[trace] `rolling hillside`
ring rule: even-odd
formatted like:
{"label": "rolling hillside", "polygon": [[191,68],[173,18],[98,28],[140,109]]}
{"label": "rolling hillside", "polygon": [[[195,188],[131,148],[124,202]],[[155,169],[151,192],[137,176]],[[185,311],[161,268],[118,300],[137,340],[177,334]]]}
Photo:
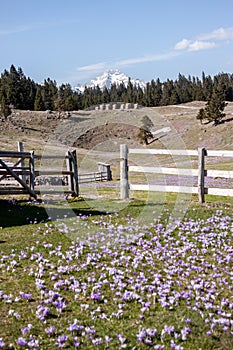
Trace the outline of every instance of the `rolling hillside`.
{"label": "rolling hillside", "polygon": [[181,148],[194,149],[201,146],[211,149],[233,149],[233,103],[229,102],[225,110],[226,116],[220,125],[214,127],[212,123],[202,125],[196,119],[196,115],[200,107],[204,106],[204,102],[193,102],[182,105],[166,106],[160,107],[125,110],[95,111],[79,111],[73,112],[70,116],[66,114],[62,115],[55,113],[27,111],[16,111],[9,117],[7,122],[0,120],[1,139],[0,140],[0,149],[4,150],[15,150],[17,141],[23,141],[26,150],[32,149],[38,152],[42,152],[47,142],[62,144],[70,148],[75,147],[82,149],[94,149],[104,151],[118,151],[120,143],[127,143],[130,145],[139,145],[137,135],[138,129],[141,125],[141,120],[143,116],[147,115],[154,123],[152,130],[154,134],[154,138],[148,147],[153,148]]}

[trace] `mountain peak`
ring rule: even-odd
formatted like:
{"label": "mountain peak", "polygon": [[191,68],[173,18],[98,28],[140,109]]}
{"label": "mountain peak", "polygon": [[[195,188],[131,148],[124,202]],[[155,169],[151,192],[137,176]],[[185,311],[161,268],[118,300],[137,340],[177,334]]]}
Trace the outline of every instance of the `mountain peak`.
{"label": "mountain peak", "polygon": [[93,88],[98,86],[102,91],[106,86],[107,90],[111,88],[112,84],[116,84],[118,87],[122,82],[126,87],[130,78],[131,83],[134,85],[141,87],[143,90],[147,84],[143,81],[138,79],[133,79],[129,77],[124,73],[121,72],[117,69],[109,69],[104,72],[101,76],[96,77],[96,78],[91,80],[87,83],[83,85],[79,86],[78,85],[75,89],[81,92],[85,91],[85,87],[89,88]]}

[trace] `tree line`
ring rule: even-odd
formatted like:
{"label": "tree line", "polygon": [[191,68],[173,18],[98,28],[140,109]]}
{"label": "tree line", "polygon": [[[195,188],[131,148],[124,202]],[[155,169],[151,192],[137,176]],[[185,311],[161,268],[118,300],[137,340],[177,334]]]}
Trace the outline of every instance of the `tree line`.
{"label": "tree line", "polygon": [[[114,102],[133,103],[148,107],[160,106],[184,103],[199,100],[208,102],[217,90],[223,100],[233,101],[233,74],[221,73],[212,77],[203,72],[201,79],[197,77],[185,76],[180,73],[175,81],[168,79],[164,83],[157,79],[147,83],[145,89],[138,86],[133,85],[130,78],[126,87],[123,83],[119,85],[113,84],[110,89],[104,88],[102,91],[99,87],[89,88],[86,87],[83,93],[73,90],[70,84],[61,84],[59,87],[55,80],[48,78],[41,84],[35,82],[30,78],[24,75],[22,68],[17,69],[11,64],[10,71],[4,70],[0,78],[0,98],[1,114],[5,115],[9,114],[11,108],[41,111],[47,110],[68,111],[85,109],[98,104]],[[198,119],[202,120],[208,114],[204,114]]]}

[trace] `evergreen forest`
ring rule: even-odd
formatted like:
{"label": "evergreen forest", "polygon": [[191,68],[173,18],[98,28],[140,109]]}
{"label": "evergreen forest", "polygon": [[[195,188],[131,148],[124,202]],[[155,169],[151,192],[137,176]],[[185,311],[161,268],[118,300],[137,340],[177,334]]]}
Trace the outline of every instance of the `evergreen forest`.
{"label": "evergreen forest", "polygon": [[132,85],[130,78],[126,87],[123,83],[118,86],[113,84],[109,90],[105,87],[103,91],[99,87],[93,88],[85,88],[83,93],[74,90],[69,83],[58,86],[57,83],[49,78],[44,80],[42,84],[37,83],[30,78],[25,76],[22,69],[11,65],[10,70],[4,70],[0,78],[0,98],[1,114],[8,115],[8,111],[12,108],[27,110],[31,110],[42,111],[46,110],[69,111],[89,108],[89,107],[100,104],[113,102],[136,103],[143,106],[150,107],[184,103],[197,100],[202,101],[209,101],[213,93],[217,91],[225,101],[233,101],[233,74],[225,73],[220,73],[212,77],[203,72],[201,78],[188,76],[187,78],[180,73],[175,81],[168,79],[162,83],[159,79],[149,81],[144,89]]}

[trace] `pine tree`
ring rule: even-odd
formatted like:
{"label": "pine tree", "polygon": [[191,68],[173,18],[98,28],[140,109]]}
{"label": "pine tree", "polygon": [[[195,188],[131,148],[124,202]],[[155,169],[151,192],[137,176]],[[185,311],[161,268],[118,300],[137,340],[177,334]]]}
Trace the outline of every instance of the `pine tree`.
{"label": "pine tree", "polygon": [[207,101],[211,98],[211,97],[213,90],[213,82],[211,77],[209,76],[206,77],[203,71],[202,76],[203,93],[203,96],[206,102]]}
{"label": "pine tree", "polygon": [[222,84],[215,84],[213,91],[213,92],[206,105],[204,109],[200,109],[198,114],[196,118],[200,120],[206,119],[210,122],[212,122],[213,121],[215,126],[219,124],[221,120],[225,115],[225,113],[223,113],[224,109],[227,104],[225,101],[225,94],[223,89]]}
{"label": "pine tree", "polygon": [[42,96],[42,87],[39,85],[38,84],[36,91],[36,93],[34,105],[34,110],[38,111],[42,111],[46,109],[45,108]]}
{"label": "pine tree", "polygon": [[208,101],[205,110],[205,114],[207,118],[209,121],[213,121],[215,125],[219,124],[220,120],[225,116],[225,113],[223,113],[224,109],[227,104],[225,101],[225,94],[221,86],[221,85],[214,87],[213,92],[211,97]]}
{"label": "pine tree", "polygon": [[102,103],[109,103],[110,102],[110,98],[108,89],[105,87],[102,94]]}
{"label": "pine tree", "polygon": [[6,100],[4,96],[2,96],[0,103],[0,113],[5,119],[5,121],[10,114],[11,114],[11,110],[9,106],[6,102]]}
{"label": "pine tree", "polygon": [[159,79],[157,79],[155,84],[153,88],[153,98],[154,106],[159,106],[161,101],[162,95],[162,84]]}
{"label": "pine tree", "polygon": [[139,130],[138,135],[138,139],[143,143],[148,144],[148,139],[153,137],[153,135],[151,131],[152,126],[154,126],[153,122],[151,120],[148,116],[143,116],[142,120],[141,118],[142,125]]}
{"label": "pine tree", "polygon": [[203,119],[207,118],[206,117],[204,108],[201,108],[198,113],[196,117],[197,120],[200,120],[201,125],[203,123]]}
{"label": "pine tree", "polygon": [[55,108],[55,102],[57,95],[58,90],[56,81],[52,81],[49,77],[47,80],[44,80],[43,88],[43,92],[42,92],[44,104],[45,110],[54,110]]}

